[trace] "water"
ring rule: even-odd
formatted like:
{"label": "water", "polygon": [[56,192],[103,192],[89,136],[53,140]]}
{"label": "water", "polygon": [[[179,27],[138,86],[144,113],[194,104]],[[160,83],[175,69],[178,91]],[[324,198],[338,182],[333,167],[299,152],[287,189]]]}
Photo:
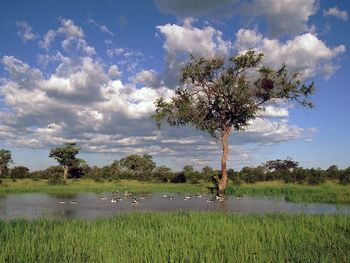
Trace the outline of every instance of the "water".
{"label": "water", "polygon": [[[193,195],[180,193],[172,193],[168,195],[174,198],[164,197],[164,193],[142,194],[138,194],[127,196],[123,194],[115,194],[122,200],[115,203],[111,203],[112,193],[92,193],[58,194],[31,193],[27,194],[10,194],[0,197],[0,219],[6,219],[23,218],[27,219],[42,218],[78,218],[89,219],[112,216],[124,213],[135,212],[161,212],[184,211],[220,211],[236,213],[273,213],[277,212],[290,213],[319,214],[335,213],[344,214],[350,214],[350,205],[342,205],[315,203],[294,203],[285,201],[283,197],[262,197],[244,196],[240,198],[233,196],[228,196],[226,200],[222,201],[216,200],[214,195],[201,194],[201,197]],[[138,200],[138,204],[132,204],[134,199]],[[184,197],[191,197],[187,199]]]}

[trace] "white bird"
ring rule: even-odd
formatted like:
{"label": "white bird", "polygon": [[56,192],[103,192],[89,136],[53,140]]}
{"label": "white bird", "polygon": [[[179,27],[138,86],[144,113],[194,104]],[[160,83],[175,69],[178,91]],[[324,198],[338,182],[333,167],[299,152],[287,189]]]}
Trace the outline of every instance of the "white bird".
{"label": "white bird", "polygon": [[112,198],[110,202],[112,203],[116,203],[118,201],[114,198]]}
{"label": "white bird", "polygon": [[60,204],[65,204],[67,202],[63,201],[59,201]]}

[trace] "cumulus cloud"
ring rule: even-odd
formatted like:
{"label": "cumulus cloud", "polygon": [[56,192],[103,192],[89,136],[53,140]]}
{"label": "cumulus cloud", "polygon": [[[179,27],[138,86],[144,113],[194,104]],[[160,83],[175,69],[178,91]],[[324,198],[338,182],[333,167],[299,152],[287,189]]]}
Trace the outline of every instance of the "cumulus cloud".
{"label": "cumulus cloud", "polygon": [[19,29],[19,30],[17,33],[20,37],[24,43],[28,41],[34,40],[39,37],[38,36],[36,33],[34,33],[32,28],[27,22],[23,21],[18,21],[17,20],[16,25]]}
{"label": "cumulus cloud", "polygon": [[73,20],[70,19],[60,18],[61,26],[56,30],[50,30],[44,35],[42,40],[40,41],[40,45],[47,50],[48,50],[53,42],[57,36],[62,36],[65,38],[61,42],[62,48],[66,51],[74,50],[81,51],[90,56],[96,54],[94,47],[88,45],[88,43],[86,42],[84,33],[82,29],[74,24]]}
{"label": "cumulus cloud", "polygon": [[346,49],[344,45],[340,45],[332,48],[327,46],[324,42],[311,33],[307,33],[297,36],[294,38],[283,42],[276,39],[270,39],[252,30],[240,29],[236,34],[236,39],[234,43],[235,48],[240,52],[248,49],[249,48],[254,48],[265,53],[264,62],[268,65],[274,67],[280,66],[284,61],[292,72],[302,72],[304,79],[316,75],[317,70],[321,70],[328,77],[335,72],[338,66],[334,65],[334,60],[344,53]]}
{"label": "cumulus cloud", "polygon": [[139,72],[133,77],[130,79],[136,83],[138,83],[146,86],[149,87],[157,88],[161,86],[162,82],[161,80],[161,76],[154,70],[150,69],[152,70],[143,70]]}
{"label": "cumulus cloud", "polygon": [[345,22],[346,21],[348,20],[348,13],[345,11],[339,10],[337,6],[330,8],[327,10],[323,10],[324,17],[325,16],[332,16],[341,20]]}
{"label": "cumulus cloud", "polygon": [[210,26],[205,27],[202,29],[192,26],[193,20],[191,19],[185,19],[182,25],[172,24],[168,24],[160,26],[156,26],[158,30],[165,38],[163,46],[166,52],[165,57],[166,68],[164,74],[164,80],[167,85],[171,86],[175,86],[178,84],[179,76],[179,69],[184,66],[184,62],[188,59],[188,55],[192,54],[196,56],[201,56],[208,57],[217,55],[226,56],[230,52],[231,42],[223,39],[223,35],[221,31],[217,30]]}
{"label": "cumulus cloud", "polygon": [[308,23],[309,17],[315,14],[318,8],[317,1],[313,0],[292,0],[294,1],[286,0],[256,0],[249,3],[244,3],[242,6],[242,11],[244,15],[250,17],[255,16],[262,17],[268,26],[270,35],[275,37],[281,35],[294,35],[305,32],[310,30]]}
{"label": "cumulus cloud", "polygon": [[[161,130],[157,130],[154,122],[149,117],[154,111],[154,100],[161,96],[169,99],[174,93],[173,89],[178,83],[176,73],[186,60],[189,53],[204,56],[222,55],[227,57],[233,50],[233,46],[240,51],[253,44],[271,51],[275,48],[277,58],[290,58],[297,55],[302,51],[288,53],[285,49],[288,42],[274,42],[253,31],[243,31],[238,35],[235,43],[224,39],[222,32],[210,26],[199,28],[193,26],[195,20],[185,19],[181,25],[169,24],[156,27],[158,32],[164,37],[165,63],[164,73],[138,66],[132,66],[132,62],[140,64],[144,56],[141,52],[127,48],[113,47],[107,50],[107,54],[114,62],[108,63],[86,51],[86,47],[96,50],[87,44],[83,30],[71,20],[62,18],[58,29],[48,31],[40,43],[46,49],[45,53],[37,56],[39,66],[47,66],[50,62],[50,71],[27,64],[15,56],[3,56],[2,62],[8,75],[0,80],[0,92],[4,106],[0,111],[0,139],[13,147],[36,148],[47,148],[59,145],[69,141],[76,141],[83,150],[89,152],[112,153],[121,156],[133,153],[150,153],[172,166],[188,164],[191,158],[191,164],[198,166],[208,164],[218,168],[219,162],[220,146],[205,133],[196,131],[191,127],[174,128],[164,125]],[[251,152],[245,148],[247,143],[273,144],[303,138],[303,134],[309,131],[288,123],[289,110],[284,104],[268,105],[244,133],[235,133],[231,136],[230,144],[235,146],[231,152],[230,159],[247,165],[253,160]],[[342,47],[329,48],[317,38],[322,58],[314,60],[317,65],[323,59],[328,65],[332,65],[332,58],[343,52]],[[60,38],[58,51],[50,52],[53,43]],[[133,73],[125,72],[129,68]],[[280,47],[283,51],[276,51]]]}
{"label": "cumulus cloud", "polygon": [[204,16],[208,19],[215,20],[232,17],[234,15],[238,15],[246,18],[254,22],[257,17],[264,19],[268,27],[271,36],[288,35],[294,35],[310,30],[310,27],[308,26],[309,18],[315,14],[318,8],[317,0],[296,0],[292,1],[288,0],[255,0],[251,1],[235,0],[207,0],[203,1],[187,0],[154,0],[160,10],[166,13],[170,13],[180,18],[191,17],[200,17]]}

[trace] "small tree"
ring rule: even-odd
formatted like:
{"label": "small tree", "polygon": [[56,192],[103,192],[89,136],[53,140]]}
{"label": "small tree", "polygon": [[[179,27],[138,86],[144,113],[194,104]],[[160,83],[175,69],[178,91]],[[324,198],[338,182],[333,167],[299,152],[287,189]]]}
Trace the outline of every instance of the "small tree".
{"label": "small tree", "polygon": [[307,107],[313,106],[307,97],[314,91],[314,84],[305,84],[301,81],[298,74],[289,74],[284,64],[277,70],[261,66],[263,54],[249,49],[246,53],[231,57],[228,62],[221,58],[201,58],[190,57],[190,61],[182,70],[182,79],[183,87],[177,89],[170,101],[160,98],[155,101],[156,110],[153,116],[159,128],[164,119],[172,126],[190,125],[199,130],[207,132],[215,139],[222,143],[221,174],[217,179],[218,192],[223,195],[227,182],[227,174],[226,167],[229,149],[228,144],[228,138],[231,131],[242,131],[260,113],[265,109],[265,105],[280,101],[296,101]]}
{"label": "small tree", "polygon": [[79,152],[80,148],[75,147],[77,143],[67,143],[62,147],[58,147],[53,149],[52,148],[48,157],[53,158],[63,167],[64,171],[64,175],[63,176],[65,181],[67,179],[69,171],[70,168],[76,166],[79,161],[80,160],[76,158],[76,156]]}
{"label": "small tree", "polygon": [[8,150],[0,149],[0,176],[6,174],[8,171],[8,165],[13,162],[12,157],[12,155],[10,151]]}

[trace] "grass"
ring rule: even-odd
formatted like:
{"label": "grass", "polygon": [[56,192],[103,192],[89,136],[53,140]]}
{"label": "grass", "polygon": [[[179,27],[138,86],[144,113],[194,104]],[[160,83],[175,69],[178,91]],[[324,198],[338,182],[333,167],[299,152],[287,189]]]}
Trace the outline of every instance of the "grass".
{"label": "grass", "polygon": [[284,195],[287,201],[298,202],[312,202],[329,203],[346,204],[350,204],[350,185],[341,185],[335,182],[328,181],[324,184],[314,186],[298,184],[287,184],[283,182],[279,181],[270,181],[266,182],[260,182],[253,184],[244,184],[237,186],[229,185],[227,189],[227,194],[246,195]]}
{"label": "grass", "polygon": [[[5,178],[0,186],[0,194],[36,192],[55,193],[95,192],[109,192],[119,190],[125,190],[133,192],[184,192],[188,193],[195,192],[207,192],[209,184],[205,183],[199,184],[182,184],[160,183],[143,182],[126,180],[98,183],[91,180],[84,179],[75,181],[69,179],[65,185],[49,185],[46,180],[34,181],[28,179],[13,181]],[[350,204],[350,185],[344,186],[337,183],[328,181],[324,184],[316,186],[303,185],[297,184],[286,184],[280,181],[269,181],[267,182],[260,182],[253,184],[249,184],[235,185],[229,184],[227,190],[227,194],[246,195],[284,195],[286,200],[296,202],[316,202],[346,204]]]}
{"label": "grass", "polygon": [[74,219],[56,220],[41,219],[30,221],[22,220],[0,221],[0,262],[349,262],[350,254],[350,216],[324,215],[320,216],[275,214],[269,215],[238,215],[218,213],[145,213],[123,215],[116,217],[86,221]]}

